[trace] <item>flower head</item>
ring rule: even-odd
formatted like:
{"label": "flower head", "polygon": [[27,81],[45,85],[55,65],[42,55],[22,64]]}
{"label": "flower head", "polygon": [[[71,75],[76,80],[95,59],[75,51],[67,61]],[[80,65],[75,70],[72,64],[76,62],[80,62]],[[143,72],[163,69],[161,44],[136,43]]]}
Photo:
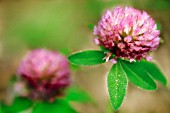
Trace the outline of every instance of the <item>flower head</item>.
{"label": "flower head", "polygon": [[50,99],[58,95],[60,95],[62,94],[62,90],[70,84],[70,73],[67,58],[60,54],[55,52],[44,49],[37,49],[28,53],[25,57],[21,62],[18,69],[17,73],[28,83],[28,87],[30,91],[30,95],[32,98],[39,99]]}
{"label": "flower head", "polygon": [[143,58],[147,60],[151,60],[151,57],[149,56],[149,52],[155,50],[158,46],[160,42],[160,38],[159,37],[160,31],[158,30],[154,21],[145,11],[140,11],[131,7],[119,7],[119,6],[112,10],[107,10],[103,16],[102,17],[97,26],[95,26],[94,30],[94,34],[98,36],[99,37],[95,39],[96,44],[102,46],[107,49],[110,50],[111,53],[115,54],[115,58],[125,58],[131,60],[129,61],[140,60]]}

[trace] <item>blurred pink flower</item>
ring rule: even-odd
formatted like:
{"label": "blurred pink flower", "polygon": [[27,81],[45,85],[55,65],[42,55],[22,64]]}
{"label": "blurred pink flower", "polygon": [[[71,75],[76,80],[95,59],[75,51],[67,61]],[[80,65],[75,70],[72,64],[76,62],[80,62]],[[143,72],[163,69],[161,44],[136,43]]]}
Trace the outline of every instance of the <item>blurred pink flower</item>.
{"label": "blurred pink flower", "polygon": [[70,77],[70,72],[68,63],[67,58],[60,54],[53,51],[51,51],[44,49],[37,49],[28,53],[25,57],[21,62],[18,69],[17,73],[27,82],[29,90],[30,90],[30,95],[32,98],[39,99],[50,99],[63,93],[63,89],[69,85],[70,85],[71,82]]}
{"label": "blurred pink flower", "polygon": [[137,60],[141,60],[143,58],[147,60],[153,59],[149,56],[149,52],[154,50],[159,46],[160,40],[159,36],[160,32],[157,28],[157,27],[154,20],[144,11],[140,11],[131,7],[121,7],[119,6],[112,10],[107,10],[103,16],[102,17],[97,26],[94,27],[94,34],[97,35],[97,39],[96,37],[95,40],[96,44],[102,46],[107,49],[113,54],[115,54],[115,58],[123,58],[128,59],[131,61]]}

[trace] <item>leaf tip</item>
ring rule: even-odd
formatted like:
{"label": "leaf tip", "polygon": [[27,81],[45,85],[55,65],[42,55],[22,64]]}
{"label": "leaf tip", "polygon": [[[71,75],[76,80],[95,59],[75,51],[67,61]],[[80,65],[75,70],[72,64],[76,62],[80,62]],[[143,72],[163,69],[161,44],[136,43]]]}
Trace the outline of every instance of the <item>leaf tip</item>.
{"label": "leaf tip", "polygon": [[161,83],[165,86],[169,85],[168,84],[167,79],[165,78],[164,82]]}
{"label": "leaf tip", "polygon": [[151,90],[152,91],[157,90],[157,86],[155,82],[154,81],[155,84],[149,87],[147,90]]}
{"label": "leaf tip", "polygon": [[79,64],[75,63],[75,60],[73,56],[75,55],[73,54],[72,54],[68,56],[68,62],[73,65],[78,66],[78,65]]}
{"label": "leaf tip", "polygon": [[113,103],[110,99],[111,105],[116,112],[118,109],[119,109],[123,102],[119,103]]}
{"label": "leaf tip", "polygon": [[116,105],[118,106],[113,106],[113,108],[116,112],[120,107],[120,105]]}

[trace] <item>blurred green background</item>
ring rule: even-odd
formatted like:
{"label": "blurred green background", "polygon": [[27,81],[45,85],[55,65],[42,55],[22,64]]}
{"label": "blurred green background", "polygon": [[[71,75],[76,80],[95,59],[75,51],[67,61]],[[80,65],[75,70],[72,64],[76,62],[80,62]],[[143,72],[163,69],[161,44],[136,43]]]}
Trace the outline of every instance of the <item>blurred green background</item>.
{"label": "blurred green background", "polygon": [[[170,8],[170,0],[0,0],[0,99],[10,98],[10,95],[7,95],[8,89],[9,78],[16,70],[19,61],[28,50],[38,48],[46,48],[59,51],[67,55],[72,52],[84,49],[99,49],[93,42],[93,37],[94,37],[92,28],[94,23],[96,25],[105,9],[114,7],[117,5],[124,5],[132,6],[139,9],[147,11],[159,24],[161,27],[161,38],[164,40],[158,50],[153,53],[155,60],[169,81],[170,81]],[[72,72],[73,81],[91,94],[98,104],[97,106],[85,105],[80,105],[73,103],[77,110],[83,113],[114,113],[109,106],[106,85],[106,76],[107,72],[110,68],[110,63],[102,65],[82,68],[80,70]],[[170,85],[165,88],[159,84],[159,90],[151,92],[142,90],[130,85],[129,84],[128,93],[121,108],[117,113],[170,113]]]}

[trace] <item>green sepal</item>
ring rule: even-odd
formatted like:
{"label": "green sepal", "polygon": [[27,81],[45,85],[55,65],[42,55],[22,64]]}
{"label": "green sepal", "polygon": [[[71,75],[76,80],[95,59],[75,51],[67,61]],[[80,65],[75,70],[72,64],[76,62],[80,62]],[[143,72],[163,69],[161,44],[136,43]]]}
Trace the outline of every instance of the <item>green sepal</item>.
{"label": "green sepal", "polygon": [[99,46],[102,51],[106,52],[110,52],[111,51],[107,49],[102,46]]}
{"label": "green sepal", "polygon": [[89,22],[88,27],[91,31],[92,30],[94,29],[94,24],[90,23]]}

